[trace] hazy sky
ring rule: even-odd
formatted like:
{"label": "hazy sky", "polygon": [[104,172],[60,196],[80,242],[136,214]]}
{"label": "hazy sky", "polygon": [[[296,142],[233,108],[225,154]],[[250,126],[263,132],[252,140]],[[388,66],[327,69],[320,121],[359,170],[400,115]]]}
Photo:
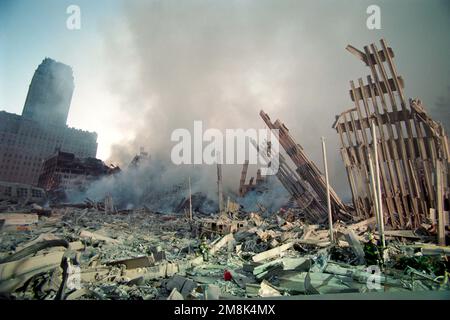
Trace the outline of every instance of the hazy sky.
{"label": "hazy sky", "polygon": [[[362,63],[343,49],[348,43],[360,48],[383,37],[395,51],[398,70],[405,80],[405,90],[408,97],[420,97],[431,112],[448,126],[449,120],[448,103],[450,99],[450,36],[450,1],[440,0],[352,1],[218,0],[213,1],[187,0],[180,1],[96,0],[0,0],[0,110],[21,114],[29,83],[37,66],[47,56],[72,66],[75,79],[75,89],[68,121],[69,125],[98,133],[98,158],[126,161],[142,145],[152,153],[168,151],[170,131],[179,127],[192,128],[192,120],[204,120],[208,126],[220,128],[265,127],[258,114],[262,108],[274,119],[279,118],[290,128],[293,135],[321,167],[320,136],[326,136],[329,142],[330,169],[335,186],[346,187],[347,182],[338,151],[337,134],[331,127],[336,115],[351,105],[348,93],[349,81],[366,76],[369,71]],[[381,6],[381,30],[367,30],[366,25],[366,9],[371,3]],[[66,9],[71,3],[81,7],[81,30],[70,31],[66,27]]]}

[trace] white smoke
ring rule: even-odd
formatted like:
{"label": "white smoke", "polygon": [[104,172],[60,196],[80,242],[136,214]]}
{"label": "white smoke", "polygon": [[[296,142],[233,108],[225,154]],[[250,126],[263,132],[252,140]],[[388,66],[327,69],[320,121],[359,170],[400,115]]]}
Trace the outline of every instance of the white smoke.
{"label": "white smoke", "polygon": [[[370,73],[362,63],[343,49],[349,43],[359,48],[385,37],[394,49],[399,60],[404,62],[399,71],[406,76],[407,88],[420,89],[413,92],[415,96],[425,96],[432,89],[422,77],[408,77],[426,57],[419,54],[426,45],[417,46],[415,39],[407,40],[397,26],[410,20],[409,14],[403,9],[407,2],[399,5],[381,1],[383,30],[369,30],[365,27],[367,18],[366,9],[374,1],[350,1],[337,5],[329,1],[245,0],[211,1],[200,0],[166,1],[149,1],[126,1],[121,18],[108,25],[104,38],[105,61],[110,65],[110,90],[120,99],[123,109],[120,125],[129,139],[118,143],[112,149],[110,161],[123,165],[128,163],[141,146],[158,158],[170,169],[171,132],[178,128],[192,129],[194,120],[202,120],[206,128],[263,128],[264,124],[257,114],[262,108],[274,120],[278,118],[288,126],[292,135],[316,164],[322,169],[320,137],[327,137],[328,160],[331,184],[344,199],[349,199],[349,189],[345,171],[340,157],[338,136],[331,126],[336,116],[352,105],[348,93],[349,81]],[[215,165],[202,170],[203,178],[197,180],[195,187],[204,192],[215,190],[216,174]],[[231,190],[237,190],[241,166],[223,166],[224,185]],[[174,170],[184,175],[175,175],[177,179],[185,179],[191,170],[188,165]],[[419,52],[412,60],[411,52]],[[433,41],[423,37],[421,41]]]}

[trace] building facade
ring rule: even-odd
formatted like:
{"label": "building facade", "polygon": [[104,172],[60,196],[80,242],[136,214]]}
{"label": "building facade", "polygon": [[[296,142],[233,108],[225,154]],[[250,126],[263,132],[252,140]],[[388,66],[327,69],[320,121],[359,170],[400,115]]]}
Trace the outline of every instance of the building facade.
{"label": "building facade", "polygon": [[23,118],[31,119],[45,125],[50,124],[54,124],[63,126],[66,125],[67,118],[74,89],[74,82],[73,73],[71,67],[53,60],[49,58],[45,58],[35,72],[31,81],[22,114]]}
{"label": "building facade", "polygon": [[44,161],[58,150],[72,153],[77,157],[96,157],[97,147],[97,133],[67,127],[66,123],[73,91],[73,75],[70,67],[50,59],[46,58],[37,69],[31,83],[23,111],[21,116],[0,110],[0,181],[14,182],[37,185]]}
{"label": "building facade", "polygon": [[120,168],[106,165],[100,160],[92,157],[80,158],[77,157],[72,153],[58,151],[44,162],[42,171],[38,183],[39,186],[48,191],[55,190],[82,190],[88,186],[93,181],[110,174],[120,172]]}

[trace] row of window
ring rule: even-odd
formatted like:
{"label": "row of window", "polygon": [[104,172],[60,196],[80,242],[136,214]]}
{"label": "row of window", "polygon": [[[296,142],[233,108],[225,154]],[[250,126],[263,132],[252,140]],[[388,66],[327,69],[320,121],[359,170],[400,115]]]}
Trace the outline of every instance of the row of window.
{"label": "row of window", "polygon": [[[16,189],[16,196],[19,197],[27,197],[28,195],[28,191],[30,191],[26,188],[20,187]],[[31,189],[31,196],[34,197],[42,197],[43,195],[42,191],[37,189]],[[8,186],[6,187],[4,187],[4,190],[3,195],[11,197],[12,195],[12,187]]]}
{"label": "row of window", "polygon": [[26,160],[41,160],[41,158],[37,156],[31,156],[19,154],[6,153],[4,156],[4,158],[15,158],[22,159],[22,158]]}

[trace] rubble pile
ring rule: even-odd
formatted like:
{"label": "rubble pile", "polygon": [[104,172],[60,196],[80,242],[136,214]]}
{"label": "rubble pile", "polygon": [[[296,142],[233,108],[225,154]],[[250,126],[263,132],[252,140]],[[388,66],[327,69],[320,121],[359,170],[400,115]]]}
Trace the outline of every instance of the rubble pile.
{"label": "rubble pile", "polygon": [[[424,226],[416,231],[385,230],[388,244],[377,261],[372,261],[365,247],[370,241],[366,237],[374,229],[375,219],[373,218],[350,224],[338,221],[334,225],[336,243],[330,242],[328,231],[322,225],[310,225],[295,217],[295,213],[279,211],[267,219],[254,212],[231,217],[225,213],[204,218],[195,216],[192,220],[180,214],[158,214],[145,209],[122,211],[107,213],[94,207],[80,208],[66,206],[61,208],[53,208],[48,215],[14,212],[0,214],[2,225],[0,240],[0,294],[9,299],[215,299],[267,297],[354,292],[385,291],[448,290],[448,257],[450,249],[429,244],[433,239]],[[236,225],[233,230],[210,229],[214,225]],[[377,232],[372,232],[376,241]]]}

